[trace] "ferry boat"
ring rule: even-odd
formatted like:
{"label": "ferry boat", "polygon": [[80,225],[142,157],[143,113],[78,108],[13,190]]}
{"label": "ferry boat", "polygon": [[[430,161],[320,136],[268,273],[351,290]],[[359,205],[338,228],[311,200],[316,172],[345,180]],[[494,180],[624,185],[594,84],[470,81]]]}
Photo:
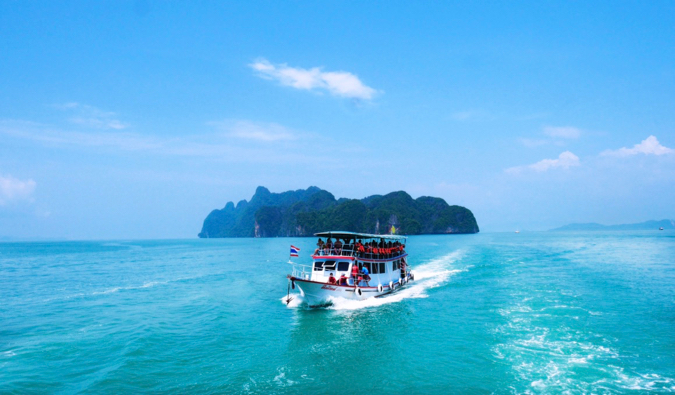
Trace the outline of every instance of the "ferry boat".
{"label": "ferry boat", "polygon": [[292,300],[291,289],[298,290],[307,304],[312,308],[331,304],[331,298],[341,298],[355,300],[362,300],[391,293],[415,278],[407,262],[408,255],[405,249],[406,236],[392,235],[379,235],[339,231],[315,233],[319,238],[316,249],[312,254],[312,265],[304,265],[289,261],[292,266],[292,273],[287,276],[289,282],[287,304]]}

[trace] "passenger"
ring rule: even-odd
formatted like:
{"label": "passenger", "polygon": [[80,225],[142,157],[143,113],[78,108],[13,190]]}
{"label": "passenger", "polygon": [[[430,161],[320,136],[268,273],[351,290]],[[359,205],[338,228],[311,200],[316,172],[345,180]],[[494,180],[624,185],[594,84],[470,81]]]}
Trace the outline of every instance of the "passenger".
{"label": "passenger", "polygon": [[352,267],[351,275],[352,279],[353,277],[354,285],[358,285],[358,277],[359,271],[358,264],[355,262]]}
{"label": "passenger", "polygon": [[368,268],[364,265],[362,269],[362,276],[364,281],[366,281],[366,286],[369,286],[369,282],[371,278],[370,279]]}
{"label": "passenger", "polygon": [[331,239],[332,238],[328,238],[325,244],[325,248],[324,249],[326,252],[326,254],[332,254],[333,243]]}
{"label": "passenger", "polygon": [[336,279],[333,275],[333,273],[330,273],[329,280],[328,278],[328,283],[334,285],[336,284]]}
{"label": "passenger", "polygon": [[340,240],[341,239],[336,239],[335,243],[334,244],[335,251],[337,255],[341,255],[342,251],[343,244],[342,243]]}
{"label": "passenger", "polygon": [[318,255],[320,250],[322,250],[324,245],[323,239],[319,238],[317,243],[317,247],[314,252],[314,255]]}
{"label": "passenger", "polygon": [[359,253],[363,253],[365,252],[365,248],[360,239],[356,244],[356,248]]}
{"label": "passenger", "polygon": [[338,281],[338,284],[343,286],[347,285],[347,278],[345,274],[343,273]]}

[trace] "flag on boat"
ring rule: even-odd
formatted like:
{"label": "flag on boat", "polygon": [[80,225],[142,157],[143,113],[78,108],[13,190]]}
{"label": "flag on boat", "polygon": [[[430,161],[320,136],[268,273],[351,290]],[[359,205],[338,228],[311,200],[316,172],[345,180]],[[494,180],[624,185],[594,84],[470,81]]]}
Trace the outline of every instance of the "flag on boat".
{"label": "flag on boat", "polygon": [[300,256],[298,254],[300,250],[299,248],[292,245],[291,244],[290,251],[290,256],[292,257],[296,257]]}

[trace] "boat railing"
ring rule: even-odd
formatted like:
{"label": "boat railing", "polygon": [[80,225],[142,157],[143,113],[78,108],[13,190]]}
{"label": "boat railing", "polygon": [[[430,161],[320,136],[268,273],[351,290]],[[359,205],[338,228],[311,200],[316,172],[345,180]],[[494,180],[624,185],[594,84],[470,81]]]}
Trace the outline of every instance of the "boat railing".
{"label": "boat railing", "polygon": [[290,261],[288,263],[292,265],[292,271],[291,276],[297,278],[309,280],[312,274],[312,266],[308,265],[304,265]]}
{"label": "boat railing", "polygon": [[329,248],[324,246],[323,248],[317,248],[314,255],[321,256],[349,256],[347,257],[355,256],[355,249],[353,245],[344,245],[338,248],[334,247]]}

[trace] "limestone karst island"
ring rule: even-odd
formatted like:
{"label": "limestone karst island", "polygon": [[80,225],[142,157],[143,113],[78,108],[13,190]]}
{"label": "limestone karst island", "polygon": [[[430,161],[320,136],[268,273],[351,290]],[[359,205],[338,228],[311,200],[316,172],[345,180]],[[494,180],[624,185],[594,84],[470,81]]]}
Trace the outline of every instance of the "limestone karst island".
{"label": "limestone karst island", "polygon": [[404,191],[393,192],[386,195],[375,195],[360,199],[336,198],[329,192],[313,186],[305,190],[288,191],[281,193],[271,193],[267,188],[260,186],[250,201],[243,200],[235,204],[229,201],[224,208],[214,210],[205,218],[199,238],[247,237],[288,237],[309,236],[328,229],[377,234],[394,233],[408,235],[431,234],[463,234],[479,232],[479,228],[473,213],[465,207],[447,204],[442,198],[424,196],[414,199]]}

